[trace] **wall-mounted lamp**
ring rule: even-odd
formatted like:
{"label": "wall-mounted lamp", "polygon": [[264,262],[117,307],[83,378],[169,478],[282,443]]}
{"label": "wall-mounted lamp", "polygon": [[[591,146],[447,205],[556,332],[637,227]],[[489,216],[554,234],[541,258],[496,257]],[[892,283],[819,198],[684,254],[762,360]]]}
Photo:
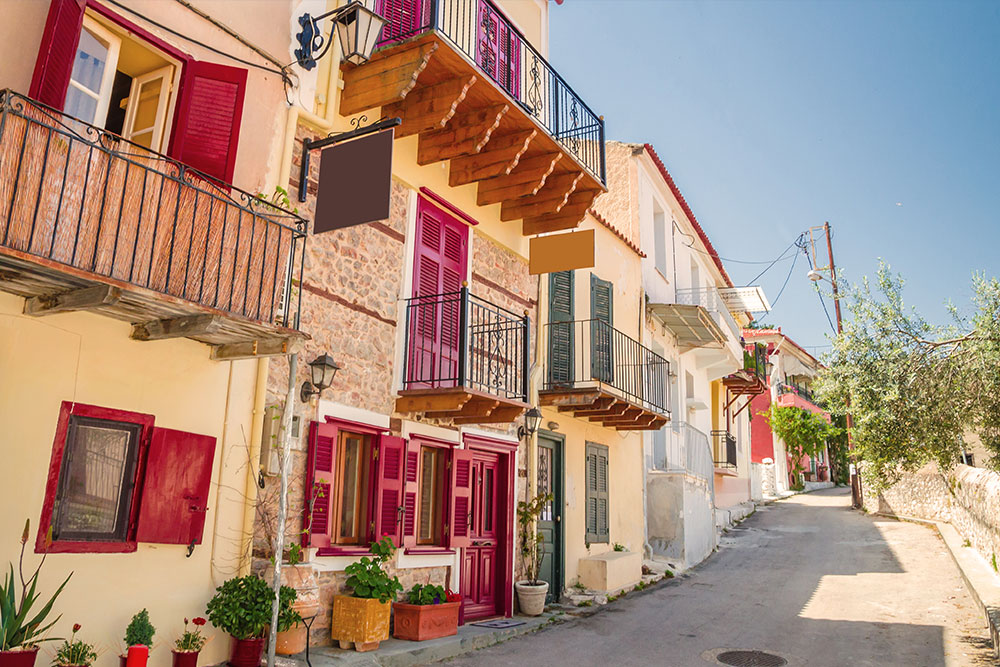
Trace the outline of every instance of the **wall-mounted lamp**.
{"label": "wall-mounted lamp", "polygon": [[518,437],[522,439],[526,437],[530,437],[535,434],[542,418],[542,414],[536,407],[532,407],[525,413],[524,417],[525,425],[518,427]]}
{"label": "wall-mounted lamp", "polygon": [[302,402],[307,403],[313,395],[318,395],[324,390],[330,387],[336,374],[340,369],[331,356],[327,354],[323,354],[309,363],[311,375],[311,381],[304,382],[301,389],[300,396]]}
{"label": "wall-mounted lamp", "polygon": [[341,46],[343,59],[354,64],[362,64],[370,58],[377,42],[380,32],[387,21],[357,0],[353,0],[345,6],[314,17],[307,13],[298,18],[303,30],[295,36],[301,47],[294,51],[298,64],[306,70],[311,70],[316,66],[317,60],[326,54],[332,43],[332,32],[327,38],[323,35],[318,24],[323,19],[330,18],[334,21]]}

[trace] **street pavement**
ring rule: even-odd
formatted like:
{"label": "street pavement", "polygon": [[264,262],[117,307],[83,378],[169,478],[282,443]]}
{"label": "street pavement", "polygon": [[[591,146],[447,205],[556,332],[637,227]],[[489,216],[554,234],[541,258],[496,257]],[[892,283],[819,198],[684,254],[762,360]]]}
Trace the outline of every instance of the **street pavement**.
{"label": "street pavement", "polygon": [[541,631],[454,659],[450,665],[662,665],[672,667],[719,665],[715,658],[723,649],[760,650],[783,657],[789,666],[938,666],[994,665],[985,624],[943,542],[929,527],[867,515],[850,509],[850,495],[846,489],[832,489],[796,496],[763,507],[739,526],[723,535],[719,551],[687,575],[640,593],[632,593],[589,617],[550,626]]}

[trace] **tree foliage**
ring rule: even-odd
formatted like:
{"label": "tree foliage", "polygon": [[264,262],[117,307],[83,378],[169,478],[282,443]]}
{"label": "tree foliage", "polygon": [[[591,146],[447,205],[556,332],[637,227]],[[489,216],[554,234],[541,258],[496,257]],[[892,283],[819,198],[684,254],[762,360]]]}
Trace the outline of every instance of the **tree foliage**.
{"label": "tree foliage", "polygon": [[824,447],[828,439],[835,436],[839,431],[820,415],[799,407],[771,405],[770,410],[762,413],[774,434],[784,442],[787,453],[792,460],[793,474],[797,480],[804,469],[801,458],[808,456],[816,456]]}
{"label": "tree foliage", "polygon": [[935,326],[903,302],[904,281],[882,262],[874,289],[867,279],[847,293],[852,318],[844,323],[843,333],[835,338],[818,381],[819,391],[832,413],[852,416],[851,434],[855,458],[865,461],[868,481],[879,489],[891,484],[904,472],[913,471],[934,460],[945,470],[960,460],[963,431],[976,431],[992,454],[994,467],[1000,462],[1000,282],[980,276],[973,277],[975,315],[966,318],[952,303],[948,307],[952,322]]}

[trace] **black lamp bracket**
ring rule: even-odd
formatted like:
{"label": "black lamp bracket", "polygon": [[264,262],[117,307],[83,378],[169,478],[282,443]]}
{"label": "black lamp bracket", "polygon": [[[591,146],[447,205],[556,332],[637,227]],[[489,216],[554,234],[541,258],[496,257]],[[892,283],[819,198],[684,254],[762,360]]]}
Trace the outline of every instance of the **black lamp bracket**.
{"label": "black lamp bracket", "polygon": [[300,47],[294,51],[298,64],[308,71],[314,68],[318,60],[326,54],[333,42],[332,35],[332,28],[330,37],[324,36],[318,24],[325,18],[332,18],[333,23],[358,3],[350,2],[346,5],[314,17],[307,13],[299,17],[299,23],[303,30],[296,35]]}
{"label": "black lamp bracket", "polygon": [[305,202],[307,198],[307,185],[311,151],[325,148],[329,146],[400,125],[402,121],[400,117],[384,118],[365,126],[361,124],[367,121],[367,116],[363,115],[350,121],[354,129],[340,133],[333,133],[322,139],[317,140],[303,139],[303,145],[299,179],[299,191],[298,198],[299,202]]}

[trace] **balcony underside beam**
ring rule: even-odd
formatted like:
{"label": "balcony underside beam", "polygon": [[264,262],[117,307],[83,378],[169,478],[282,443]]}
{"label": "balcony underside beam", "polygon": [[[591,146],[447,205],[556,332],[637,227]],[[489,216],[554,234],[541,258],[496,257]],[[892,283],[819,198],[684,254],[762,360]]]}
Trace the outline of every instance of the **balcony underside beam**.
{"label": "balcony underside beam", "polygon": [[418,140],[417,162],[422,166],[470,154],[477,154],[485,147],[499,126],[504,116],[510,108],[508,104],[499,104],[488,107],[457,114],[448,122],[446,127],[440,130],[421,133]]}
{"label": "balcony underside beam", "polygon": [[615,394],[613,390],[603,385],[598,387],[571,387],[547,389],[539,392],[539,401],[542,406],[555,407],[561,412],[571,413],[574,417],[598,423],[607,428],[613,428],[617,430],[657,430],[669,421],[669,415],[655,411],[648,406],[642,406]]}
{"label": "balcony underside beam", "polygon": [[23,311],[24,315],[38,316],[70,311],[89,310],[116,304],[121,298],[121,289],[108,285],[96,285],[58,293],[32,297],[25,300]]}
{"label": "balcony underside beam", "polygon": [[530,407],[523,402],[494,395],[483,391],[462,387],[446,386],[448,387],[431,387],[401,391],[396,399],[395,412],[399,414],[437,420],[450,424],[511,423]]}

